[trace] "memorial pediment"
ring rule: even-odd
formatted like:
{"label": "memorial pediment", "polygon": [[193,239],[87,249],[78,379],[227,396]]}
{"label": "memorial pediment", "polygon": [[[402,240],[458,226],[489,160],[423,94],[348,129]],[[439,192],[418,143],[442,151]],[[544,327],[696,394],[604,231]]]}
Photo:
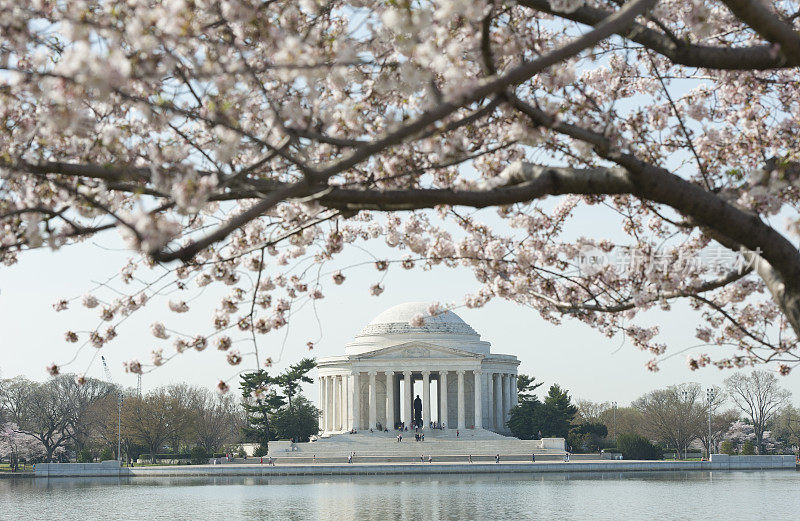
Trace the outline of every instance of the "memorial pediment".
{"label": "memorial pediment", "polygon": [[356,359],[390,359],[394,360],[399,359],[415,359],[422,358],[445,359],[460,359],[467,358],[474,359],[483,358],[483,355],[447,347],[421,342],[411,342],[381,349],[355,356]]}

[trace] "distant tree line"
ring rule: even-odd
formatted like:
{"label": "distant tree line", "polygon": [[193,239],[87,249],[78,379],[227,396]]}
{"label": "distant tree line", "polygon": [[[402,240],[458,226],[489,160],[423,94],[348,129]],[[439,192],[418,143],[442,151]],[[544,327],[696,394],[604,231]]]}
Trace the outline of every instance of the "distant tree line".
{"label": "distant tree line", "polygon": [[241,378],[242,399],[233,393],[223,394],[198,386],[178,384],[156,388],[140,396],[136,392],[93,378],[80,379],[68,374],[58,375],[44,382],[36,382],[20,377],[0,381],[0,459],[16,465],[21,461],[89,461],[120,458],[130,463],[146,455],[153,463],[160,457],[181,458],[202,461],[216,453],[234,453],[242,443],[257,442],[265,452],[268,441],[276,439],[295,439],[303,442],[318,433],[318,411],[301,393],[300,384],[312,381],[306,374],[316,365],[313,359],[305,359],[280,374],[271,377],[264,371],[243,374]]}
{"label": "distant tree line", "polygon": [[[661,458],[663,453],[673,453],[678,457],[685,457],[688,450],[698,450],[706,454],[724,452],[732,454],[797,452],[800,445],[800,411],[789,403],[790,392],[781,388],[775,375],[764,371],[754,371],[749,374],[737,373],[726,379],[724,387],[713,389],[710,402],[708,392],[696,383],[686,383],[655,390],[641,396],[626,406],[617,407],[607,402],[600,403],[583,399],[572,401],[567,390],[554,383],[541,401],[532,391],[542,383],[533,384],[535,379],[526,375],[519,375],[519,403],[511,412],[507,426],[515,436],[524,439],[534,439],[542,437],[563,437],[573,452],[596,452],[603,449],[618,450],[628,459],[646,459]],[[711,429],[709,434],[709,411],[711,418]]]}

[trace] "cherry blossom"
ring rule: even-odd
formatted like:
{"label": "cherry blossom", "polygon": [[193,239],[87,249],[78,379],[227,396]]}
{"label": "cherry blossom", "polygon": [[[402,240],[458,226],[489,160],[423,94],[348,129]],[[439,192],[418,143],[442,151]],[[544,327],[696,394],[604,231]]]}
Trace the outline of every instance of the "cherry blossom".
{"label": "cherry blossom", "polygon": [[[156,340],[181,337],[174,346],[181,353],[196,339],[228,334],[224,351],[234,342],[251,342],[260,361],[271,337],[299,310],[352,279],[350,270],[375,267],[381,278],[367,289],[376,298],[397,275],[393,263],[407,270],[458,269],[475,276],[462,301],[430,310],[431,317],[460,305],[476,309],[500,298],[516,303],[554,324],[584,323],[606,337],[620,336],[655,357],[646,365],[655,371],[668,349],[647,310],[669,311],[682,300],[692,310],[699,346],[688,346],[690,369],[741,367],[767,362],[785,375],[800,362],[800,257],[793,234],[799,227],[800,162],[796,153],[800,132],[800,22],[790,2],[755,3],[739,0],[554,0],[394,2],[224,0],[220,2],[26,3],[0,0],[0,150],[0,265],[24,261],[30,249],[60,249],[89,240],[100,243],[118,231],[133,254],[107,283],[56,302],[53,309],[65,311],[72,301],[99,312],[105,326],[69,326],[101,349],[118,334],[139,335],[126,319],[152,303],[177,313],[189,312],[190,290],[207,291],[215,299],[198,331],[184,331],[174,315],[150,326]],[[616,224],[587,238],[575,230],[597,214]]]}
{"label": "cherry blossom", "polygon": [[242,360],[242,356],[237,350],[232,350],[228,352],[226,358],[227,362],[231,365],[236,365],[240,364]]}
{"label": "cherry blossom", "polygon": [[142,374],[143,371],[141,363],[137,360],[132,360],[123,363],[126,372],[138,374]]}
{"label": "cherry blossom", "polygon": [[160,366],[164,364],[163,349],[161,348],[157,348],[151,351],[151,359],[152,365],[156,366]]}
{"label": "cherry blossom", "polygon": [[99,302],[95,296],[90,294],[89,294],[82,296],[82,305],[88,308],[93,308],[99,305]]}
{"label": "cherry blossom", "polygon": [[189,308],[185,301],[177,301],[169,300],[169,306],[170,310],[177,313],[183,313],[188,312]]}
{"label": "cherry blossom", "polygon": [[163,323],[158,322],[151,324],[151,331],[153,335],[157,338],[166,339],[170,336],[166,333],[166,329]]}
{"label": "cherry blossom", "polygon": [[230,348],[232,344],[232,339],[228,336],[220,336],[216,341],[217,349],[222,351],[226,351]]}

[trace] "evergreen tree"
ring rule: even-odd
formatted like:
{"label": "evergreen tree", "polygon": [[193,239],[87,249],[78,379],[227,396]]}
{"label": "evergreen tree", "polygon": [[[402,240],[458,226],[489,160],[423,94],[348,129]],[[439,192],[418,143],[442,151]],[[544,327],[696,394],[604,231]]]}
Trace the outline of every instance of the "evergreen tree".
{"label": "evergreen tree", "polygon": [[271,423],[271,427],[277,438],[284,439],[293,439],[298,442],[309,442],[310,436],[315,435],[319,432],[319,415],[320,411],[306,398],[298,393],[292,405],[287,405],[281,408],[272,415]]}
{"label": "evergreen tree", "polygon": [[559,385],[553,384],[550,388],[544,402],[546,414],[546,436],[567,438],[571,425],[571,423],[578,411],[578,407],[572,404],[567,390],[562,390]]}
{"label": "evergreen tree", "polygon": [[285,399],[276,393],[270,386],[276,383],[276,378],[269,376],[267,372],[263,370],[242,374],[240,385],[243,399],[242,406],[246,414],[246,426],[241,429],[246,440],[266,447],[270,439],[276,439],[275,433],[270,428],[270,418],[273,412],[278,409],[286,403]]}
{"label": "evergreen tree", "polygon": [[536,378],[533,376],[522,374],[517,374],[517,394],[519,402],[530,400],[536,396],[532,393],[539,387],[542,386],[544,382],[534,383]]}
{"label": "evergreen tree", "polygon": [[522,401],[510,411],[509,419],[507,425],[513,435],[520,439],[538,439],[540,433],[546,432],[547,415],[545,410],[545,406],[535,395],[530,398]]}
{"label": "evergreen tree", "polygon": [[[247,418],[247,426],[243,428],[243,434],[248,441],[267,446],[268,441],[278,439],[291,439],[308,440],[309,436],[318,432],[318,419],[319,411],[315,408],[302,396],[300,387],[303,382],[312,384],[313,380],[306,374],[316,366],[316,361],[312,358],[305,358],[276,376],[269,376],[266,371],[262,370],[242,375],[241,386],[243,405]],[[280,389],[281,393],[276,392],[276,388]]]}
{"label": "evergreen tree", "polygon": [[534,394],[523,400],[511,410],[509,420],[507,424],[513,435],[521,439],[536,439],[540,437],[558,437],[567,438],[572,421],[577,413],[577,407],[572,404],[567,391],[555,384],[550,387],[549,392],[543,403]]}
{"label": "evergreen tree", "polygon": [[623,455],[623,458],[627,460],[658,460],[662,459],[663,455],[662,451],[654,445],[646,438],[636,434],[626,433],[618,435],[617,443],[617,447]]}
{"label": "evergreen tree", "polygon": [[274,383],[281,388],[290,408],[292,408],[292,400],[296,394],[300,393],[300,387],[303,382],[308,383],[313,383],[313,379],[306,374],[317,366],[314,358],[305,358],[295,364],[290,365],[288,369],[273,379]]}

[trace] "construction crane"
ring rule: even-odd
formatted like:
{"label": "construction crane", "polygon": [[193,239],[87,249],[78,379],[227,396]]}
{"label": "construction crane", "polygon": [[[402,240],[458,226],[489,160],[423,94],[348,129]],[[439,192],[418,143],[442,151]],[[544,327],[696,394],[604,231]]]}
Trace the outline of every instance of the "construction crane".
{"label": "construction crane", "polygon": [[[118,391],[118,450],[117,454],[118,458],[121,464],[122,459],[121,452],[121,414],[123,402],[123,394],[120,388]],[[106,379],[109,383],[114,384],[112,377],[104,356],[101,355],[102,362]]]}

